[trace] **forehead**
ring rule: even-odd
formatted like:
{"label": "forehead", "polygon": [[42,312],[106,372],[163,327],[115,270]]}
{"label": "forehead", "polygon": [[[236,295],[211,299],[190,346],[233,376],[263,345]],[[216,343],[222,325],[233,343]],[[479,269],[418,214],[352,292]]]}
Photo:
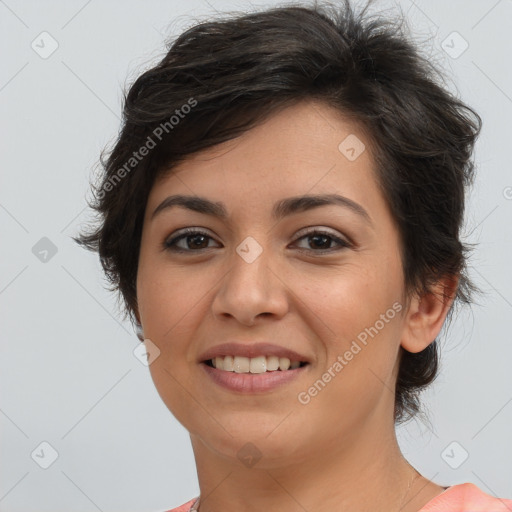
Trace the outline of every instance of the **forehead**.
{"label": "forehead", "polygon": [[326,194],[339,193],[358,202],[377,201],[380,194],[375,182],[374,163],[371,154],[369,141],[359,123],[341,116],[339,112],[322,103],[311,101],[305,101],[280,111],[238,137],[189,156],[157,179],[148,199],[148,209],[153,208],[169,194],[179,194],[208,196],[247,206],[253,203],[260,206],[271,205],[283,197],[308,194]]}

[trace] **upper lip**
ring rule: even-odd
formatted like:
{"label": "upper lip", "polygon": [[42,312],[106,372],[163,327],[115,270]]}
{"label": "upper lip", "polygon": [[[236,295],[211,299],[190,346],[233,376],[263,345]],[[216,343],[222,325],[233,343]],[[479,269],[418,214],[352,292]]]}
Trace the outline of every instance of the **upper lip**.
{"label": "upper lip", "polygon": [[251,358],[259,356],[271,356],[286,357],[292,361],[309,362],[307,357],[287,348],[273,344],[261,342],[257,343],[247,343],[229,342],[212,347],[201,354],[199,358],[199,362],[207,361],[216,357],[235,356],[241,356]]}

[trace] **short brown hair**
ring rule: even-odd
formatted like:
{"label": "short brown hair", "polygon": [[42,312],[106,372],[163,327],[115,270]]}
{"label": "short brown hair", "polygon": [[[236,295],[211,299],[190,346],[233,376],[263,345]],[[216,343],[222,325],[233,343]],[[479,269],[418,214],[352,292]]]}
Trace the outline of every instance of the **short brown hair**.
{"label": "short brown hair", "polygon": [[[98,254],[112,290],[117,290],[132,321],[137,307],[136,279],[142,227],[147,198],[156,178],[190,155],[235,137],[265,120],[268,116],[303,99],[317,99],[362,123],[371,140],[380,186],[399,228],[406,291],[426,292],[441,276],[459,276],[459,283],[449,317],[456,302],[470,304],[472,292],[477,290],[466,274],[466,253],[470,248],[459,240],[465,204],[465,188],[473,182],[472,150],[482,125],[480,116],[441,86],[442,75],[417,49],[403,29],[403,19],[392,20],[367,14],[368,5],[357,13],[347,0],[336,5],[287,6],[200,23],[182,33],[168,48],[168,52],[159,63],[138,77],[124,96],[123,127],[108,157],[100,156],[103,172],[99,183],[93,187],[95,197],[90,205],[100,216],[99,225],[73,239]],[[438,370],[437,339],[416,355],[402,349],[395,401],[395,421],[407,419],[419,411],[418,392],[434,380]],[[143,158],[137,150],[147,147]]]}

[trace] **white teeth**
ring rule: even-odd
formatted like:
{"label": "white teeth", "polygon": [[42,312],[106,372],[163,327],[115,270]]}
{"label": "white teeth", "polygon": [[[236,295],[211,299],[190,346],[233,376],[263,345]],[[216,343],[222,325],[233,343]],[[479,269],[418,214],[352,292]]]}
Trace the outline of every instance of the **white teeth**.
{"label": "white teeth", "polygon": [[267,368],[266,356],[258,356],[260,357],[252,358],[250,360],[250,373],[262,373],[266,372]]}
{"label": "white teeth", "polygon": [[267,362],[267,371],[274,371],[279,369],[279,358],[276,356],[269,356],[266,358]]}
{"label": "white teeth", "polygon": [[250,373],[255,374],[264,373],[267,371],[275,371],[279,370],[284,371],[290,369],[295,369],[300,367],[300,361],[295,361],[291,362],[289,358],[284,357],[280,358],[276,356],[261,356],[250,358],[239,356],[227,356],[223,357],[216,357],[211,360],[213,366],[218,369],[226,371],[231,371],[237,373]]}
{"label": "white teeth", "polygon": [[223,358],[223,369],[226,371],[234,371],[234,358],[231,356],[227,356]]}
{"label": "white teeth", "polygon": [[249,373],[250,369],[250,362],[249,358],[239,356],[235,356],[234,359],[234,372],[239,373]]}
{"label": "white teeth", "polygon": [[290,359],[286,358],[279,358],[279,365],[281,370],[288,370],[290,367],[291,362]]}

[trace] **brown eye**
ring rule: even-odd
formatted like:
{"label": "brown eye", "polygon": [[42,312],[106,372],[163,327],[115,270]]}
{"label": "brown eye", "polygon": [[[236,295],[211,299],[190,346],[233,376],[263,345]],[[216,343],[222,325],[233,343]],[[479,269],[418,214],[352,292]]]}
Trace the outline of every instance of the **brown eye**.
{"label": "brown eye", "polygon": [[[299,238],[298,241],[306,239],[310,240],[308,248],[302,249],[305,250],[320,253],[337,251],[342,249],[351,247],[350,243],[328,232],[320,231],[313,231]],[[332,242],[334,242],[339,246],[334,248],[331,247]]]}
{"label": "brown eye", "polygon": [[[164,241],[163,246],[164,250],[168,250],[174,252],[199,252],[203,250],[211,248],[209,241],[214,240],[207,232],[189,228],[180,234]],[[321,253],[338,251],[342,249],[352,247],[349,242],[328,232],[318,231],[312,231],[302,236],[296,241],[304,240],[308,240],[308,247],[300,249],[310,252]],[[333,242],[336,246],[332,247]]]}
{"label": "brown eye", "polygon": [[[187,229],[185,232],[169,239],[164,242],[164,249],[176,252],[197,252],[209,248],[208,244],[210,240],[214,239],[205,232],[192,229]],[[177,245],[184,240],[184,245]]]}

